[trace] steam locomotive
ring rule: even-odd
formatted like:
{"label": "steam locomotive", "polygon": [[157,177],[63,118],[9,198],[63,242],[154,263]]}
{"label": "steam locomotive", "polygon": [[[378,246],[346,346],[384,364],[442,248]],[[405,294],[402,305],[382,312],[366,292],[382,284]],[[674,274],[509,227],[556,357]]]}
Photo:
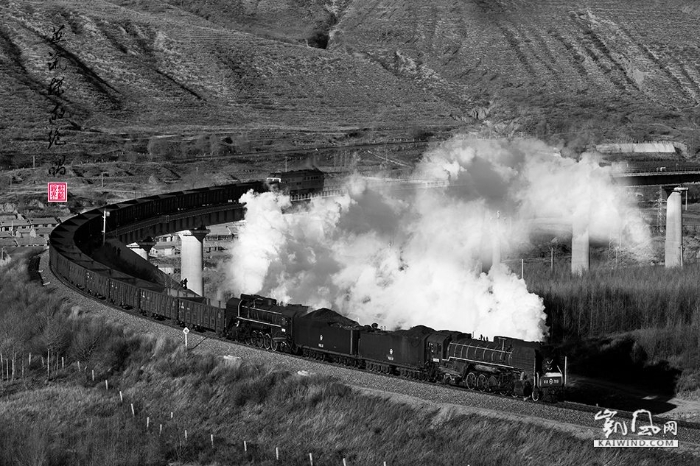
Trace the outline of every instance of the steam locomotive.
{"label": "steam locomotive", "polygon": [[508,337],[496,337],[493,342],[473,338],[471,334],[447,330],[436,331],[424,326],[418,326],[408,330],[385,331],[373,326],[363,326],[329,309],[310,311],[303,305],[280,305],[273,299],[260,296],[243,294],[240,298],[232,298],[227,302],[226,314],[235,325],[225,331],[224,336],[275,351],[284,351],[379,372],[417,379],[463,386],[472,389],[529,397],[536,401],[542,396],[554,400],[561,394],[565,385],[566,368],[551,348],[536,342],[530,342]]}

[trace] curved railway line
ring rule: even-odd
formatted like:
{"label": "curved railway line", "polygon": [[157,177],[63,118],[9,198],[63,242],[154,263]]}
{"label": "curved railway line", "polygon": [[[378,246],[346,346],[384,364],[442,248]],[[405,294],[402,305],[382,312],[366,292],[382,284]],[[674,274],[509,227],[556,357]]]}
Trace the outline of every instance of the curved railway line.
{"label": "curved railway line", "polygon": [[[603,408],[564,401],[554,404],[537,403],[491,393],[473,391],[465,388],[414,380],[358,369],[323,361],[313,360],[287,353],[279,353],[225,339],[220,339],[210,332],[194,332],[189,333],[190,351],[212,353],[220,356],[235,355],[248,361],[268,364],[294,372],[301,371],[334,377],[347,384],[362,390],[385,393],[391,395],[406,396],[428,402],[462,407],[467,412],[472,412],[490,417],[525,420],[547,427],[558,428],[586,438],[602,438],[602,421],[594,421],[594,415]],[[42,257],[41,268],[49,271],[48,281],[58,289],[57,281],[63,285],[61,292],[73,301],[83,300],[90,311],[105,315],[138,332],[167,336],[171,338],[182,338],[181,328],[174,323],[157,321],[133,312],[126,311],[115,305],[95,298],[91,295],[70,285],[50,271],[45,253]],[[700,456],[700,424],[677,420],[679,428],[678,438],[685,450]],[[634,413],[617,410],[617,417],[625,419],[628,423]],[[660,416],[655,421],[666,422]]]}
{"label": "curved railway line", "polygon": [[[243,208],[235,203],[242,193],[250,189],[262,190],[262,183],[254,182],[165,194],[108,206],[104,210],[110,212],[110,217],[103,218],[102,211],[85,212],[63,223],[52,232],[50,240],[50,269],[55,278],[85,298],[105,304],[111,299],[126,305],[130,296],[123,293],[114,296],[109,289],[96,293],[101,285],[96,277],[105,273],[114,280],[131,281],[131,288],[139,286],[157,293],[163,293],[164,287],[142,281],[113,270],[110,265],[97,262],[89,254],[101,244],[103,220],[107,225],[107,230],[119,238],[145,222],[153,225],[154,219],[163,219],[171,215],[183,218],[188,215],[196,217],[204,210],[220,210],[230,204]],[[312,371],[333,375],[352,385],[415,396],[426,400],[494,410],[524,416],[533,416],[555,424],[574,425],[588,429],[601,427],[602,421],[595,421],[594,416],[601,408],[566,402],[554,404],[535,403],[521,399],[474,391],[462,387],[418,381],[360,370],[326,362],[314,361],[297,356],[251,347],[225,339],[211,338],[212,332],[193,333],[192,337],[208,343],[203,348],[209,347],[219,354],[228,354],[234,347],[236,352],[257,358],[265,358],[270,363],[296,369],[307,368]],[[678,439],[700,449],[700,424],[678,421],[679,429]],[[112,308],[141,322],[148,322],[149,332],[162,328],[176,328],[174,324],[168,325],[127,311],[114,304]],[[183,323],[191,328],[197,328],[196,313],[191,312]],[[79,278],[81,269],[86,270],[86,278],[81,288]],[[632,415],[618,410],[618,417],[631,419]],[[95,294],[100,294],[104,299],[96,299]],[[91,275],[93,279],[92,284],[87,283]]]}

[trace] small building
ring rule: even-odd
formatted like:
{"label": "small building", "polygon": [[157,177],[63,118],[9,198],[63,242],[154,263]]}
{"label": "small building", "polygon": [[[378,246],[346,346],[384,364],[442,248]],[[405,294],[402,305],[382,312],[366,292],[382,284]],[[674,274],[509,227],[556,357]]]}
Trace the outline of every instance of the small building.
{"label": "small building", "polygon": [[34,227],[54,228],[56,226],[60,223],[55,217],[41,217],[37,218],[28,218],[27,221]]}
{"label": "small building", "polygon": [[17,243],[17,247],[42,247],[47,246],[48,242],[46,238],[32,237],[25,237],[21,238],[15,238],[15,242]]}
{"label": "small building", "polygon": [[48,238],[53,230],[55,228],[51,227],[37,227],[36,229],[35,227],[36,235],[36,236],[41,237]]}
{"label": "small building", "polygon": [[0,223],[10,222],[18,219],[19,218],[18,214],[12,213],[0,213]]}
{"label": "small building", "polygon": [[154,240],[158,243],[166,242],[164,243],[176,243],[180,241],[179,237],[176,233],[172,233],[170,234],[163,235],[161,236],[157,236]]}
{"label": "small building", "polygon": [[0,222],[0,231],[7,231],[14,232],[18,230],[28,230],[31,228],[31,224],[27,220],[21,219],[15,219],[8,221]]}
{"label": "small building", "polygon": [[156,257],[171,256],[177,255],[181,252],[179,248],[173,244],[164,244],[161,243],[154,245],[149,254]]}

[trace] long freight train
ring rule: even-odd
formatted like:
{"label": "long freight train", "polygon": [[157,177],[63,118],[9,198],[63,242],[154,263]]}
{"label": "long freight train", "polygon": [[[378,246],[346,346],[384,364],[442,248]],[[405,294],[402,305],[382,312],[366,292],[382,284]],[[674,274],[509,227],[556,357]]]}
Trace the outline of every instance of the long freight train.
{"label": "long freight train", "polygon": [[544,396],[555,399],[566,384],[566,365],[546,346],[509,337],[496,337],[493,342],[475,339],[469,334],[447,330],[436,331],[420,325],[409,330],[385,331],[372,326],[363,326],[327,309],[312,311],[301,305],[279,305],[274,299],[251,295],[230,299],[224,308],[210,305],[204,299],[186,291],[173,292],[165,287],[126,275],[94,260],[89,253],[101,242],[104,225],[109,230],[135,222],[161,217],[171,218],[188,209],[234,203],[249,189],[262,191],[266,189],[262,182],[251,182],[148,197],[106,207],[109,217],[100,210],[89,211],[71,218],[54,229],[50,238],[50,264],[53,272],[65,282],[94,296],[157,319],[167,319],[196,330],[216,332],[221,337],[238,340],[274,351],[281,351],[405,377],[464,386],[469,388],[531,397],[534,401]]}

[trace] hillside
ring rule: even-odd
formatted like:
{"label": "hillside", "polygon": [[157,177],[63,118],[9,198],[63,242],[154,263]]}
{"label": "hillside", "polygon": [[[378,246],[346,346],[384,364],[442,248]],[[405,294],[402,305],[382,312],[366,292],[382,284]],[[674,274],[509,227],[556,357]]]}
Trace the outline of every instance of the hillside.
{"label": "hillside", "polygon": [[[2,130],[4,164],[17,164],[16,157],[34,152],[46,152],[49,115],[56,102],[64,105],[75,125],[65,134],[66,145],[56,149],[73,153],[101,153],[107,145],[141,142],[155,134],[189,135],[214,133],[266,143],[278,137],[292,143],[290,135],[307,131],[327,132],[332,140],[360,127],[394,127],[404,133],[414,125],[421,128],[454,123],[448,113],[456,111],[433,95],[366,60],[326,50],[269,39],[220,27],[174,7],[163,7],[163,12],[142,12],[103,1],[86,2],[5,2],[2,8],[4,20],[0,27],[0,76],[5,84],[0,89],[0,126]],[[46,63],[52,50],[63,54],[64,93],[60,99],[47,95],[46,89],[57,72],[49,70]],[[49,44],[52,28],[65,23],[64,41],[57,45]],[[318,135],[311,142],[322,140]]]}
{"label": "hillside", "polygon": [[700,56],[697,6],[694,2],[643,0],[585,0],[478,0],[464,1],[442,0],[428,3],[417,1],[356,0],[350,5],[332,36],[330,49],[363,53],[392,72],[420,83],[447,102],[466,110],[491,107],[490,118],[505,121],[517,121],[525,132],[554,140],[571,141],[573,132],[590,139],[645,139],[652,135],[692,139],[696,145],[700,97]]}
{"label": "hillside", "polygon": [[[168,1],[119,0],[20,2],[5,0],[0,1],[3,21],[0,25],[0,140],[0,166],[26,166],[32,155],[47,154],[50,110],[59,103],[69,111],[64,123],[64,146],[52,147],[50,153],[64,152],[84,160],[118,150],[134,159],[153,151],[153,135],[169,136],[175,140],[215,135],[194,150],[207,153],[224,140],[233,153],[384,141],[398,137],[412,137],[424,131],[440,138],[455,130],[481,130],[496,135],[527,134],[576,150],[593,141],[677,139],[688,144],[691,157],[700,145],[697,123],[700,119],[700,32],[696,26],[700,13],[693,2],[678,0],[492,0],[437,0],[433,2],[384,0]],[[48,96],[47,88],[53,77],[63,76],[63,96]],[[50,52],[63,55],[60,69],[48,70],[47,63]],[[52,27],[65,26],[62,43],[50,44]]]}

